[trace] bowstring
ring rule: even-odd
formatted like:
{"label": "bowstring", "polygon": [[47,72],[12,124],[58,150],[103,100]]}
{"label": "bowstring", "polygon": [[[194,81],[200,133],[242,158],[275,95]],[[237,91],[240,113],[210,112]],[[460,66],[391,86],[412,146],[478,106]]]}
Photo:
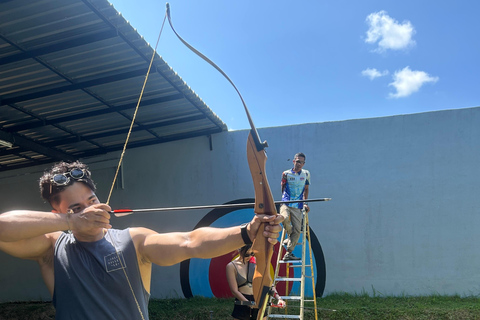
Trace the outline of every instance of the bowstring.
{"label": "bowstring", "polygon": [[106,203],[108,205],[115,185],[118,175],[119,171],[121,167],[126,150],[135,121],[137,114],[144,92],[148,79],[150,72],[157,50],[157,49],[166,19],[167,15],[165,15],[160,32],[158,36],[157,40],[149,65],[141,91],[140,95],[137,101],[136,107],[133,115],[129,130],[124,145],[115,174]]}
{"label": "bowstring", "polygon": [[[115,174],[108,196],[106,203],[108,206],[110,201],[113,191],[123,160],[126,150],[133,128],[138,111],[145,89],[154,59],[157,52],[158,46],[167,16],[167,14],[165,14],[155,47],[151,57],[149,65],[145,78],[135,109],[130,126],[116,170]],[[126,271],[126,266],[122,260],[117,249],[117,245],[114,239],[109,232],[109,229],[106,229],[105,235],[108,235],[111,241],[116,253],[117,257],[126,279],[129,286],[130,291],[133,297],[142,320],[146,320],[144,316],[133,288]]]}

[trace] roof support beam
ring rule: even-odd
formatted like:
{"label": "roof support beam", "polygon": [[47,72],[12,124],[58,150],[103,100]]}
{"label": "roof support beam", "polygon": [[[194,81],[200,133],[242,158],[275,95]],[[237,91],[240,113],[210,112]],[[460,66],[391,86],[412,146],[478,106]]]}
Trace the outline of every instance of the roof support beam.
{"label": "roof support beam", "polygon": [[[211,129],[203,129],[187,133],[183,133],[171,135],[160,138],[154,138],[137,142],[132,142],[128,144],[127,148],[129,149],[157,144],[162,143],[180,140],[191,138],[196,138],[202,136],[209,136],[209,135],[222,132],[222,129],[216,128]],[[107,153],[122,150],[124,146],[123,142],[122,144],[106,147],[105,150]],[[93,150],[85,152],[76,154],[79,158],[81,158],[98,155],[98,153]]]}
{"label": "roof support beam", "polygon": [[73,161],[77,159],[75,157],[55,149],[49,148],[42,145],[32,140],[23,137],[17,134],[5,132],[0,129],[0,139],[11,143],[15,146],[19,146],[25,149],[33,151],[42,154],[51,158],[55,161],[63,160],[66,161]]}
{"label": "roof support beam", "polygon": [[[103,115],[135,108],[137,103],[131,103],[102,109],[98,110],[80,113],[73,115],[66,116],[60,117],[56,117],[52,119],[44,119],[37,121],[25,124],[14,126],[8,127],[8,131],[16,132],[20,131],[27,130],[48,125],[54,125],[60,123],[82,119],[92,117]],[[140,108],[151,105],[164,103],[177,100],[184,98],[185,95],[178,93],[167,96],[146,100],[141,100]]]}
{"label": "roof support beam", "polygon": [[[55,146],[59,145],[72,144],[84,140],[92,140],[99,139],[116,135],[127,134],[130,128],[121,128],[123,129],[118,129],[95,134],[90,134],[77,137],[57,139],[44,144],[47,146]],[[137,126],[132,129],[132,132],[134,132],[159,128],[166,126],[189,122],[194,121],[205,119],[206,117],[203,113],[198,115],[192,116],[178,119],[163,121],[152,124],[144,125],[140,127]]]}
{"label": "roof support beam", "polygon": [[30,89],[29,92],[18,92],[14,94],[0,97],[0,106],[46,97],[52,95],[59,94],[64,92],[77,90],[104,84],[123,80],[141,76],[145,76],[148,69],[146,68],[143,68],[131,71],[85,81],[81,81],[71,84],[55,87],[50,86],[40,87],[33,92]]}
{"label": "roof support beam", "polygon": [[[118,36],[117,31],[113,29],[81,37],[71,40],[66,41],[49,46],[44,47],[32,50],[24,51],[20,53],[5,57],[0,59],[0,65],[4,65],[10,63],[17,62],[28,59],[64,50],[69,49],[83,45],[105,40]],[[5,41],[10,42],[9,40],[0,34],[0,39]]]}

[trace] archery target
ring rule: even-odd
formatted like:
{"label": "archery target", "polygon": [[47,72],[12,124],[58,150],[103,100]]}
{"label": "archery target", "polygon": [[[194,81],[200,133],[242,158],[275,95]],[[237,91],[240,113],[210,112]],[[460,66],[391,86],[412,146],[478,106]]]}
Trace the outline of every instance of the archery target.
{"label": "archery target", "polygon": [[[235,258],[238,253],[236,250],[227,254],[211,259],[191,259],[182,262],[180,266],[180,277],[183,294],[187,298],[195,296],[212,297],[232,297],[226,278],[226,265]],[[253,208],[242,208],[238,209],[232,208],[213,209],[203,217],[194,229],[207,226],[221,228],[236,226],[249,221],[254,214]],[[312,229],[310,228],[313,267],[314,269],[315,289],[317,297],[322,297],[325,286],[326,274],[325,262],[323,252],[319,242]],[[300,290],[300,284],[289,282],[287,290],[285,281],[277,283],[277,289],[281,295],[294,294]],[[278,250],[282,250],[281,257],[285,253],[285,249],[278,242],[274,247],[270,268],[271,279],[273,279],[278,254]],[[301,268],[290,268],[289,277],[301,277]],[[313,296],[313,291],[311,283],[306,277],[306,296]],[[255,199],[239,199],[225,204],[246,203],[252,203]],[[286,264],[281,264],[278,275],[285,276],[286,272]],[[296,256],[301,257],[301,245],[298,245],[293,252]],[[310,268],[306,267],[306,274],[309,275]],[[309,265],[308,256],[308,246],[307,248],[307,259],[306,264]]]}

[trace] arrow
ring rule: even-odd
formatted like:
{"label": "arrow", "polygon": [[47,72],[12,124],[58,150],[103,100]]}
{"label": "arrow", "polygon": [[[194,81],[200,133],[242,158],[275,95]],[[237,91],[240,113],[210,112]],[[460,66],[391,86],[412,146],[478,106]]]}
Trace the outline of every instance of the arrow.
{"label": "arrow", "polygon": [[[117,217],[123,217],[135,213],[155,212],[174,211],[182,210],[205,209],[209,209],[232,208],[243,208],[254,207],[256,203],[240,203],[236,204],[211,205],[197,206],[179,207],[159,208],[137,209],[117,209],[109,212]],[[277,205],[294,203],[311,202],[328,201],[332,198],[316,198],[318,199],[298,200],[283,201],[279,201],[273,202]]]}

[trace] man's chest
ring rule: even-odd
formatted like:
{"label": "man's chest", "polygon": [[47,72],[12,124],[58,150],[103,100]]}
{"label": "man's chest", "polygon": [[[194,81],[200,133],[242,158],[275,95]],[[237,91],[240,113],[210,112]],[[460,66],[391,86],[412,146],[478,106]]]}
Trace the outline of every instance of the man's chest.
{"label": "man's chest", "polygon": [[303,172],[301,173],[291,173],[287,174],[286,181],[286,182],[289,186],[296,187],[302,186],[302,187],[306,184],[307,180],[307,176]]}

